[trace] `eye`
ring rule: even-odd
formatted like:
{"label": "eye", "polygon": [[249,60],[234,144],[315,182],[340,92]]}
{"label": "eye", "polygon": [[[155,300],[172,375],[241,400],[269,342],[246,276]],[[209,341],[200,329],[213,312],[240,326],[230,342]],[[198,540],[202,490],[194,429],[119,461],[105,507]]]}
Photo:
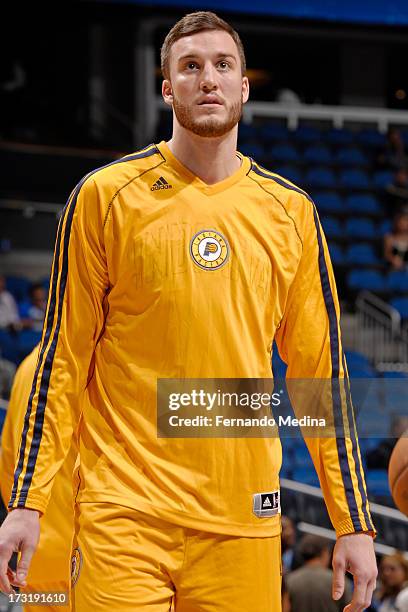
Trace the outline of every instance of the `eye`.
{"label": "eye", "polygon": [[189,70],[193,70],[197,68],[198,68],[198,66],[196,62],[189,62],[186,64],[186,68]]}
{"label": "eye", "polygon": [[223,60],[218,63],[219,67],[223,70],[225,70],[229,68],[229,63],[227,61]]}

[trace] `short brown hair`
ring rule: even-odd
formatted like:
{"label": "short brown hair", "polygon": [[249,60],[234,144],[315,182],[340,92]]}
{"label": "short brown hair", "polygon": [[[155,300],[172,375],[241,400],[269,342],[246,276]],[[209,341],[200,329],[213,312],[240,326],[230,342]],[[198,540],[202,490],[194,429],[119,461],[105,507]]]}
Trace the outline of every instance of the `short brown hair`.
{"label": "short brown hair", "polygon": [[172,45],[178,40],[184,37],[208,30],[224,30],[232,37],[237,46],[241,62],[241,68],[243,76],[246,70],[246,62],[244,48],[238,33],[232,27],[232,26],[212,12],[206,11],[199,11],[186,15],[175,24],[168,33],[161,48],[161,68],[164,79],[168,79],[170,74],[169,67],[169,58]]}

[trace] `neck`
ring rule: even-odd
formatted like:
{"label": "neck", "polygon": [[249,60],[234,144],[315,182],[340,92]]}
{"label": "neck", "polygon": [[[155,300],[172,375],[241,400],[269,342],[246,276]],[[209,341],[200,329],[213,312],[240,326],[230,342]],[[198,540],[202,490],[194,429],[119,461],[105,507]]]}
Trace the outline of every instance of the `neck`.
{"label": "neck", "polygon": [[241,164],[241,160],[236,156],[237,134],[237,126],[223,136],[214,138],[207,138],[199,136],[187,130],[179,125],[173,131],[172,137],[167,143],[171,151],[178,160],[194,174],[207,184],[213,184],[223,180],[230,176],[237,171]]}

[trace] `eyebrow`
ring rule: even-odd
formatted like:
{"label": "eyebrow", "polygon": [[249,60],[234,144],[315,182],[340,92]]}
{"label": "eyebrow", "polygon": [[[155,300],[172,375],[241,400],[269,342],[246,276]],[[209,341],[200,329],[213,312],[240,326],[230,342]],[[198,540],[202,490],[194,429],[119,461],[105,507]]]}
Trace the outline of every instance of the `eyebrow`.
{"label": "eyebrow", "polygon": [[[178,62],[180,62],[189,59],[196,59],[199,57],[199,53],[188,53],[178,58]],[[217,52],[216,57],[219,58],[227,58],[232,59],[236,62],[236,57],[230,53]]]}

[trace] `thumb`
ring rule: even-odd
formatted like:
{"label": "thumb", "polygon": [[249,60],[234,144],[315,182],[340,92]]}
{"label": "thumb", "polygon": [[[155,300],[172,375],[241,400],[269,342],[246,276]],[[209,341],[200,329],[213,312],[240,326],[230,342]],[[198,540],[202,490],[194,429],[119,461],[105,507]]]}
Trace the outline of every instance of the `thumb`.
{"label": "thumb", "polygon": [[334,564],[333,568],[334,570],[333,574],[332,589],[332,596],[334,600],[339,600],[342,596],[344,592],[345,581],[345,577],[344,566],[341,564]]}
{"label": "thumb", "polygon": [[27,576],[31,560],[35,549],[31,546],[27,545],[23,545],[21,551],[21,556],[18,563],[16,573],[17,581],[23,585],[21,586],[25,586],[25,580]]}

